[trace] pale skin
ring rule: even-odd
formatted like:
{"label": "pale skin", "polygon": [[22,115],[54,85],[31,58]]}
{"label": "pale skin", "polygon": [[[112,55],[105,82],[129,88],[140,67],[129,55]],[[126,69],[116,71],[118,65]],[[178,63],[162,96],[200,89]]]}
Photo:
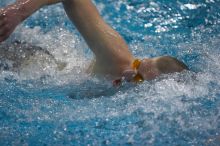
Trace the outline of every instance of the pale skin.
{"label": "pale skin", "polygon": [[141,61],[140,67],[136,70],[132,69],[132,64],[135,59],[129,50],[128,46],[122,37],[113,29],[102,19],[93,3],[89,0],[18,0],[15,4],[10,5],[0,11],[0,42],[6,40],[14,30],[18,24],[25,20],[29,16],[42,7],[46,5],[54,4],[59,2],[63,3],[65,10],[68,16],[73,23],[86,41],[88,45],[95,55],[95,59],[96,61],[93,70],[96,74],[101,74],[111,79],[117,79],[123,77],[128,81],[132,80],[133,77],[137,72],[141,74],[145,80],[150,80],[154,78],[160,74],[155,64],[159,58],[145,59]]}

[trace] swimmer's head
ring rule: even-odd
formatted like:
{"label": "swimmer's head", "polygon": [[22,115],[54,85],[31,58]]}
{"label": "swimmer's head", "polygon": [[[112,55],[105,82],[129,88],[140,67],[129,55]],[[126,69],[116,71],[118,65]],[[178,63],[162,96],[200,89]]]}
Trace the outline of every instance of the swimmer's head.
{"label": "swimmer's head", "polygon": [[139,67],[137,71],[142,77],[145,80],[150,80],[154,79],[158,76],[162,75],[163,74],[167,74],[177,72],[182,72],[184,70],[188,70],[188,68],[184,63],[180,61],[175,58],[168,56],[161,56],[163,57],[158,57],[150,59],[145,59],[141,60],[140,66]]}

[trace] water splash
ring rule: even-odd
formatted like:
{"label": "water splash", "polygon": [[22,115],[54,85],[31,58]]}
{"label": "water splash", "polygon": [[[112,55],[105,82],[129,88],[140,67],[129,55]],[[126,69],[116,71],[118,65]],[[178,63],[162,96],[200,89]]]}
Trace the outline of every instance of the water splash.
{"label": "water splash", "polygon": [[[96,0],[96,3],[104,18],[123,35],[129,44],[131,50],[137,57],[152,57],[162,55],[172,55],[182,60],[190,67],[191,71],[163,76],[153,81],[137,85],[125,84],[122,88],[114,89],[109,81],[91,76],[85,73],[86,68],[92,56],[84,42],[75,31],[66,17],[57,17],[64,14],[60,5],[54,6],[54,8],[45,8],[36,14],[17,29],[15,34],[6,43],[12,42],[16,39],[44,48],[59,60],[67,63],[67,67],[61,71],[57,71],[53,63],[46,64],[45,71],[38,68],[44,68],[42,62],[33,67],[29,66],[19,73],[4,71],[0,73],[0,126],[1,145],[23,145],[35,143],[41,145],[128,145],[217,145],[219,134],[219,116],[220,106],[219,93],[220,88],[219,63],[219,20],[218,1],[195,2],[191,1],[185,3],[177,1],[168,2],[162,1],[136,1],[132,0],[122,1],[111,1],[105,2]],[[180,9],[187,4],[200,5],[194,9]],[[160,28],[165,28],[165,31],[156,31]],[[42,17],[43,21],[36,21]]]}

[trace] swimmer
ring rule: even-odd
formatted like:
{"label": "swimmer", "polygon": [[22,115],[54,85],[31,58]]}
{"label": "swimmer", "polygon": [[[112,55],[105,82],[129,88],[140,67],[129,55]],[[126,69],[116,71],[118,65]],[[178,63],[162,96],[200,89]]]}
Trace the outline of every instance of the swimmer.
{"label": "swimmer", "polygon": [[115,85],[119,84],[124,80],[129,82],[133,82],[137,83],[146,80],[151,80],[163,74],[167,74],[177,72],[181,72],[188,69],[186,65],[182,62],[173,57],[167,56],[163,56],[152,58],[138,59],[132,55],[129,50],[128,46],[122,37],[104,21],[98,12],[91,0],[18,0],[14,4],[10,5],[5,8],[1,9],[0,14],[0,42],[6,40],[16,27],[20,23],[32,14],[43,6],[57,3],[62,2],[65,10],[68,16],[73,23],[81,34],[92,51],[95,55],[95,60],[93,64],[93,71],[95,74],[99,74],[103,75],[112,80]]}

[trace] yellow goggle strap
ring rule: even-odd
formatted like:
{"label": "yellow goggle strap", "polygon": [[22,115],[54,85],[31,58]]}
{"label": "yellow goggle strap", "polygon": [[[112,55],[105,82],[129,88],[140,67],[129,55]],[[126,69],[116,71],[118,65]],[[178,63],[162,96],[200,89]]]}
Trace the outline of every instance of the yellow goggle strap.
{"label": "yellow goggle strap", "polygon": [[[140,68],[141,60],[137,59],[135,59],[132,65],[132,67],[134,70],[138,70],[139,66]],[[144,78],[142,77],[143,76],[138,73],[134,76],[133,81],[136,82],[143,82],[144,80]]]}

